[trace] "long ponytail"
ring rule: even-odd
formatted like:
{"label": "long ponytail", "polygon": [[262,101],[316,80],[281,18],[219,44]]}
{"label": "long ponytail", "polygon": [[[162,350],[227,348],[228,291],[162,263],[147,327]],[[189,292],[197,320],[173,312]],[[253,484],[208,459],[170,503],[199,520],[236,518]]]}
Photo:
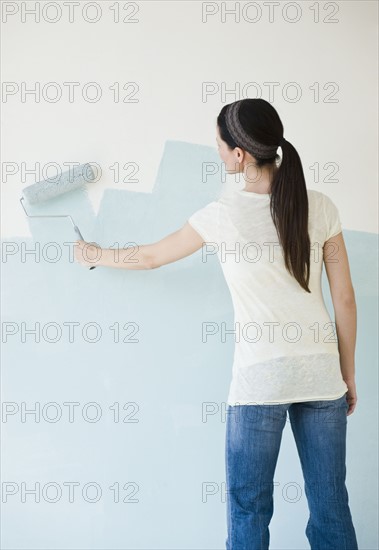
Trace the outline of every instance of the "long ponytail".
{"label": "long ponytail", "polygon": [[[271,146],[281,143],[282,153],[282,159],[271,184],[270,211],[283,252],[286,269],[298,282],[305,291],[310,293],[309,285],[310,271],[310,240],[308,232],[308,222],[309,208],[306,184],[301,160],[294,146],[287,140],[281,141],[283,134],[283,125],[276,110],[270,103],[260,98],[242,100],[239,112],[239,120],[245,132],[260,144]],[[240,147],[229,133],[225,120],[225,116],[228,105],[224,105],[217,118],[217,122],[221,137],[231,148]],[[252,151],[258,168],[266,164],[273,164],[281,158],[277,153],[271,158],[261,158]]]}
{"label": "long ponytail", "polygon": [[291,143],[286,140],[281,146],[283,154],[282,161],[274,177],[271,188],[270,210],[283,250],[286,269],[295,277],[303,289],[310,293],[309,285],[310,269],[310,240],[308,232],[308,218],[309,210],[307,190],[301,160],[296,150]]}

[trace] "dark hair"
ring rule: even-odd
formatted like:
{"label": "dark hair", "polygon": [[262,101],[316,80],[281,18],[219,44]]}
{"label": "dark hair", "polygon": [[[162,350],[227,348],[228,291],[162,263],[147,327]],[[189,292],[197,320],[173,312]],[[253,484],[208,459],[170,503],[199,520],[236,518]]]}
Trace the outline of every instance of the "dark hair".
{"label": "dark hair", "polygon": [[[309,285],[310,269],[310,240],[308,232],[308,214],[309,210],[307,189],[301,160],[294,146],[286,140],[282,145],[283,157],[271,184],[270,211],[284,254],[285,266],[289,273],[294,276],[303,289],[310,293]],[[277,112],[271,104],[262,98],[247,98],[242,101],[239,111],[239,120],[244,130],[256,141],[262,144],[274,146],[278,144],[283,136],[283,125]],[[221,138],[233,149],[240,146],[234,141],[227,128],[225,120],[225,116],[228,105],[224,105],[217,118],[217,123]],[[276,153],[272,158],[264,159],[260,158],[252,152],[258,167],[268,164],[274,164],[281,157]]]}

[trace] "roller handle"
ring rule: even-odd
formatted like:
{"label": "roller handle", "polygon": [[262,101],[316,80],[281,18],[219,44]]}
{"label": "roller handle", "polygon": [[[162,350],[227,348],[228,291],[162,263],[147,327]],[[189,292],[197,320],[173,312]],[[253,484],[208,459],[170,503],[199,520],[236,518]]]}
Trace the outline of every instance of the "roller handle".
{"label": "roller handle", "polygon": [[[74,230],[77,235],[79,238],[79,239],[84,241],[84,239],[79,229],[75,224],[74,226]],[[92,269],[96,268],[96,266],[92,266],[88,269],[92,270]]]}

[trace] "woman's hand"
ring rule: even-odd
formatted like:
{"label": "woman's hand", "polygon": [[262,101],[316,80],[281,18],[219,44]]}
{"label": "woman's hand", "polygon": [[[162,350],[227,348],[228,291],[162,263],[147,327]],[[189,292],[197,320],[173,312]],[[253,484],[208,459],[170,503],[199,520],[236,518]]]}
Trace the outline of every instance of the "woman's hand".
{"label": "woman's hand", "polygon": [[356,388],[355,379],[351,379],[353,380],[344,380],[348,387],[348,390],[346,394],[346,399],[349,405],[349,408],[347,412],[347,416],[351,415],[354,411],[357,403],[357,395]]}
{"label": "woman's hand", "polygon": [[75,261],[86,267],[90,267],[94,266],[99,265],[102,257],[102,248],[95,243],[90,243],[81,240],[77,240],[74,249],[74,257]]}

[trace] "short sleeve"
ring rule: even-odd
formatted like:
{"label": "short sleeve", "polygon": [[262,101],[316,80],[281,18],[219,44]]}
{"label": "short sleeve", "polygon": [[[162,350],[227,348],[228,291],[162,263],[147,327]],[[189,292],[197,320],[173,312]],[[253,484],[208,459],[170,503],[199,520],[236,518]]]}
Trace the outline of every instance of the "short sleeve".
{"label": "short sleeve", "polygon": [[324,195],[324,200],[323,202],[324,206],[325,224],[326,222],[325,235],[325,241],[337,235],[342,231],[342,227],[340,219],[339,212],[334,202],[326,195]]}
{"label": "short sleeve", "polygon": [[220,240],[221,230],[220,207],[219,201],[213,201],[195,212],[189,217],[188,221],[195,230],[204,240],[204,242],[209,242],[218,243]]}

